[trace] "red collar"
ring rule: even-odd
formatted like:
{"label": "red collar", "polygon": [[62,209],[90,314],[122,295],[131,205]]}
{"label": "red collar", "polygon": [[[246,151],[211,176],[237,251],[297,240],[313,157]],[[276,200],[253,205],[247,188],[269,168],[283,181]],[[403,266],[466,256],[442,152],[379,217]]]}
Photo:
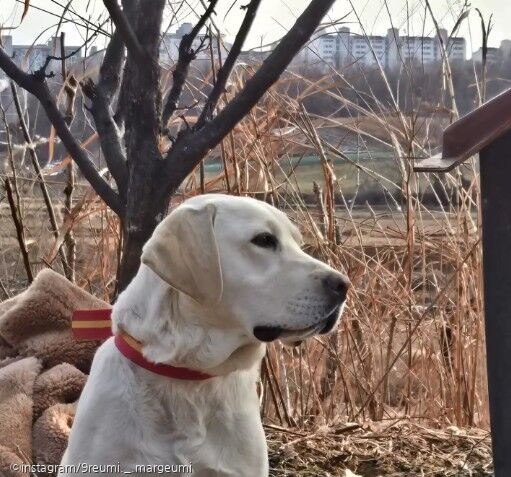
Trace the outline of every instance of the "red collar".
{"label": "red collar", "polygon": [[[176,367],[171,365],[151,362],[146,359],[142,353],[142,344],[127,333],[121,332],[115,336],[114,342],[118,350],[128,359],[139,366],[156,374],[176,379],[185,380],[204,380],[214,377],[214,376],[184,367]],[[111,309],[99,309],[95,310],[77,310],[73,313],[72,324],[73,334],[76,340],[104,340],[112,336],[111,323]]]}

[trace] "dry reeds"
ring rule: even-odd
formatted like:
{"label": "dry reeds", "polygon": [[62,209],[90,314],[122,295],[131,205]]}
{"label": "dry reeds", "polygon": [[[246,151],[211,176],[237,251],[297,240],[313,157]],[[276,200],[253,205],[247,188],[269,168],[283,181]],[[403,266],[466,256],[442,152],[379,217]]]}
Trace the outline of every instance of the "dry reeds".
{"label": "dry reeds", "polygon": [[[269,425],[308,429],[354,421],[406,419],[429,426],[488,426],[488,417],[484,346],[478,174],[474,163],[445,176],[415,174],[412,166],[415,157],[429,154],[441,128],[434,128],[437,117],[428,113],[419,102],[411,113],[400,109],[398,100],[385,104],[374,96],[370,102],[356,102],[339,92],[339,86],[354,89],[353,81],[367,72],[352,69],[352,76],[330,69],[316,79],[293,72],[287,73],[263,100],[205,161],[203,167],[187,179],[172,204],[195,194],[221,192],[258,197],[286,211],[303,231],[309,252],[348,274],[353,284],[339,330],[329,337],[314,339],[294,349],[272,344],[263,365],[261,385],[261,412]],[[76,246],[76,282],[105,299],[113,290],[121,239],[117,220],[86,186],[77,183],[56,239],[45,224],[43,203],[32,186],[41,180],[25,168],[19,168],[15,179],[25,191],[21,208],[32,266],[60,267],[58,251],[72,230]],[[0,280],[9,295],[22,288],[19,251],[13,240],[13,226],[0,202],[2,261]],[[251,67],[240,65],[232,75],[226,99],[253,73]],[[306,105],[318,97],[328,98],[332,114],[311,114]],[[201,89],[211,76],[197,72],[197,79],[187,90],[192,99],[201,100]],[[63,198],[64,179],[45,181],[53,197]],[[384,71],[379,65],[375,71],[391,98],[394,93]],[[430,440],[441,443],[443,433],[425,436],[416,450],[428,448]],[[193,121],[193,110],[170,126],[176,130]],[[466,435],[463,452],[479,438]],[[357,434],[354,443],[368,442],[368,435]],[[367,453],[376,455],[393,450],[372,448]],[[418,431],[419,424],[411,424],[405,435]],[[4,171],[12,179],[14,171]]]}

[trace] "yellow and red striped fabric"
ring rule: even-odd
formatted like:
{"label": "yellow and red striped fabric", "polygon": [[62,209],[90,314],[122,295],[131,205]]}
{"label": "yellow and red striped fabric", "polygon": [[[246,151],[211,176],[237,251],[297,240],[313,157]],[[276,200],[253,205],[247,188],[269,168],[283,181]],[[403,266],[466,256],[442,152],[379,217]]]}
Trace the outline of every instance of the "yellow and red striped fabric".
{"label": "yellow and red striped fabric", "polygon": [[72,319],[72,329],[75,339],[80,340],[104,340],[112,336],[111,323],[111,309],[94,309],[92,310],[78,310],[74,311]]}

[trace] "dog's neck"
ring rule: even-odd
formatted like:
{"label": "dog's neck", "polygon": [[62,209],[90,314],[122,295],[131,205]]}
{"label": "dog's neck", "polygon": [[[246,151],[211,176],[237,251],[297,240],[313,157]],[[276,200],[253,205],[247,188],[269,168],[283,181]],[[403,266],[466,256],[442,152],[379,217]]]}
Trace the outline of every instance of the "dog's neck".
{"label": "dog's neck", "polygon": [[143,354],[149,361],[190,368],[213,375],[224,375],[234,371],[251,369],[259,364],[265,352],[265,345],[251,342],[242,329],[223,328],[216,326],[205,316],[207,312],[192,300],[170,287],[146,266],[141,265],[138,273],[118,299],[113,309],[112,317],[115,333],[120,328],[131,335],[143,344]]}

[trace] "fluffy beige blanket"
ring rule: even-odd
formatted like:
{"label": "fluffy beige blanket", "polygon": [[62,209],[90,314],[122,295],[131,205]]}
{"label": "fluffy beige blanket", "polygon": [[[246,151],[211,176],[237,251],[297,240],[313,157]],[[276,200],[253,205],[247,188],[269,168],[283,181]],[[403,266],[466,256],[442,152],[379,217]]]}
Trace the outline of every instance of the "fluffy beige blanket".
{"label": "fluffy beige blanket", "polygon": [[60,275],[50,270],[41,271],[28,289],[19,295],[0,304],[0,475],[8,477],[29,476],[28,472],[19,471],[18,464],[58,464],[65,449],[68,435],[73,419],[77,400],[85,383],[94,353],[100,342],[95,341],[74,341],[70,325],[74,309],[88,309],[109,308],[109,304],[98,299],[74,285]]}

